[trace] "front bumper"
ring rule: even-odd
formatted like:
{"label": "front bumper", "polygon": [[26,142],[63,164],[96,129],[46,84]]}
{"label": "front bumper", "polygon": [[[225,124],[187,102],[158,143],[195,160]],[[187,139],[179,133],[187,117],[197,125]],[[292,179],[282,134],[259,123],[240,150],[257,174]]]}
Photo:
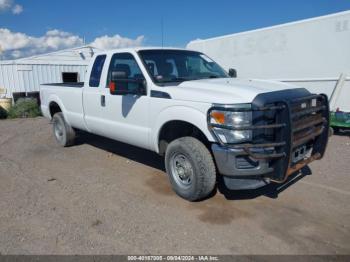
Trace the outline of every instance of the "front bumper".
{"label": "front bumper", "polygon": [[[329,110],[327,97],[324,95],[314,95],[302,90],[293,91],[295,90],[273,92],[259,95],[255,98],[252,104],[253,118],[253,124],[243,129],[253,129],[253,138],[251,143],[233,144],[224,144],[218,139],[218,143],[213,144],[211,148],[216,162],[219,173],[223,175],[225,179],[264,179],[282,183],[291,175],[313,161],[322,158],[325,151],[328,140],[329,120]],[[302,157],[297,157],[300,150],[309,154],[302,154]],[[230,127],[225,127],[237,131],[236,126]],[[247,110],[241,109],[233,108],[229,110]],[[214,125],[209,124],[210,131]]]}
{"label": "front bumper", "polygon": [[270,166],[267,160],[259,160],[257,161],[250,158],[246,154],[243,149],[235,149],[231,148],[223,147],[217,144],[212,144],[211,148],[217,165],[218,171],[223,176],[223,180],[226,187],[231,190],[247,190],[256,189],[264,186],[270,183],[270,179],[264,178],[274,171]]}
{"label": "front bumper", "polygon": [[219,173],[225,176],[240,177],[245,177],[260,176],[268,174],[274,171],[272,167],[269,167],[269,164],[267,160],[255,160],[251,158],[247,155],[243,149],[237,149],[226,147],[221,146],[217,144],[212,144],[211,148],[216,162]]}

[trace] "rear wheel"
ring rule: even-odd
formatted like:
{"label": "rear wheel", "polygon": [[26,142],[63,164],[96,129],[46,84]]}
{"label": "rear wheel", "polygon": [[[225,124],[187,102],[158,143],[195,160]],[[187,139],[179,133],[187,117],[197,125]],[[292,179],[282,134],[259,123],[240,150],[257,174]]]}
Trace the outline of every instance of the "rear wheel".
{"label": "rear wheel", "polygon": [[165,156],[165,160],[166,170],[172,187],[177,194],[183,198],[190,201],[194,201],[202,199],[210,195],[214,188],[216,183],[216,172],[214,162],[208,149],[198,140],[192,137],[183,137],[173,141],[168,145]]}
{"label": "rear wheel", "polygon": [[75,131],[74,130],[65,120],[63,116],[62,112],[59,112],[54,115],[52,120],[53,126],[53,130],[56,141],[62,146],[65,147],[70,146],[74,144],[75,135]]}

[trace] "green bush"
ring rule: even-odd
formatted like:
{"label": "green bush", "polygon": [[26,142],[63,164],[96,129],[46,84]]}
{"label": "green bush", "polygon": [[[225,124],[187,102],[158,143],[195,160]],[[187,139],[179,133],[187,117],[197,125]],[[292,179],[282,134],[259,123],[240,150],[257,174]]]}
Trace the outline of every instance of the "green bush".
{"label": "green bush", "polygon": [[32,98],[21,98],[17,100],[16,104],[12,107],[11,108],[8,113],[8,118],[31,118],[36,117],[41,115],[41,112],[36,99]]}
{"label": "green bush", "polygon": [[0,119],[6,119],[8,115],[7,111],[3,108],[0,106]]}

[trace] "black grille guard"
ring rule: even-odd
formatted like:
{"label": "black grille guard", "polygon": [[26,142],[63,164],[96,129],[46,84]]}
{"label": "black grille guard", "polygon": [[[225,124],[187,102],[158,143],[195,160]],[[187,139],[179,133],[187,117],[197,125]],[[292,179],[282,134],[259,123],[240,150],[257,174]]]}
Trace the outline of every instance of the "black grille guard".
{"label": "black grille guard", "polygon": [[[262,94],[258,95],[253,101],[251,109],[245,108],[213,106],[208,112],[208,125],[209,129],[220,145],[227,148],[238,149],[242,149],[244,153],[254,159],[260,160],[261,159],[270,161],[270,165],[273,167],[274,171],[269,177],[276,182],[284,182],[290,174],[295,172],[312,161],[323,157],[328,142],[329,126],[329,108],[327,96],[323,94],[318,95],[309,93],[306,89],[287,90]],[[273,130],[274,139],[271,141],[254,139],[254,135],[251,143],[229,144],[223,143],[213,130],[214,127],[232,130],[252,130],[252,132],[263,132],[268,129]],[[249,126],[228,126],[210,123],[210,113],[214,110],[221,110],[237,112],[253,111],[253,124]],[[301,160],[296,163],[292,163],[292,154],[294,150],[300,146],[307,144],[312,148],[311,154],[305,159]],[[257,123],[254,119],[262,115],[263,112],[272,112],[275,120],[271,123]],[[284,99],[289,96],[288,100]],[[255,152],[258,148],[259,152]]]}

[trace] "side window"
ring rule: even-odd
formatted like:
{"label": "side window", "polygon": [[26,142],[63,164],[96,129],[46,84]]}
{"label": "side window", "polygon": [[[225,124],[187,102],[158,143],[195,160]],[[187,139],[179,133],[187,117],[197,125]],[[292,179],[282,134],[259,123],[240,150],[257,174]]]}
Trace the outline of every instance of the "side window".
{"label": "side window", "polygon": [[97,56],[94,62],[91,72],[90,76],[89,85],[91,87],[97,87],[100,85],[100,81],[101,75],[106,57],[106,55],[99,55],[101,56]]}
{"label": "side window", "polygon": [[[112,72],[117,72],[122,73],[123,77],[120,78],[126,79],[137,80],[144,79],[144,77],[141,70],[138,65],[137,62],[132,54],[128,53],[118,53],[113,55],[111,61],[108,72],[107,81],[107,87],[109,87],[111,83],[114,84],[111,80],[112,78]],[[118,87],[120,89],[132,90],[137,89],[139,84],[137,82],[133,83],[132,81],[128,82],[125,82],[121,87],[121,83]]]}

